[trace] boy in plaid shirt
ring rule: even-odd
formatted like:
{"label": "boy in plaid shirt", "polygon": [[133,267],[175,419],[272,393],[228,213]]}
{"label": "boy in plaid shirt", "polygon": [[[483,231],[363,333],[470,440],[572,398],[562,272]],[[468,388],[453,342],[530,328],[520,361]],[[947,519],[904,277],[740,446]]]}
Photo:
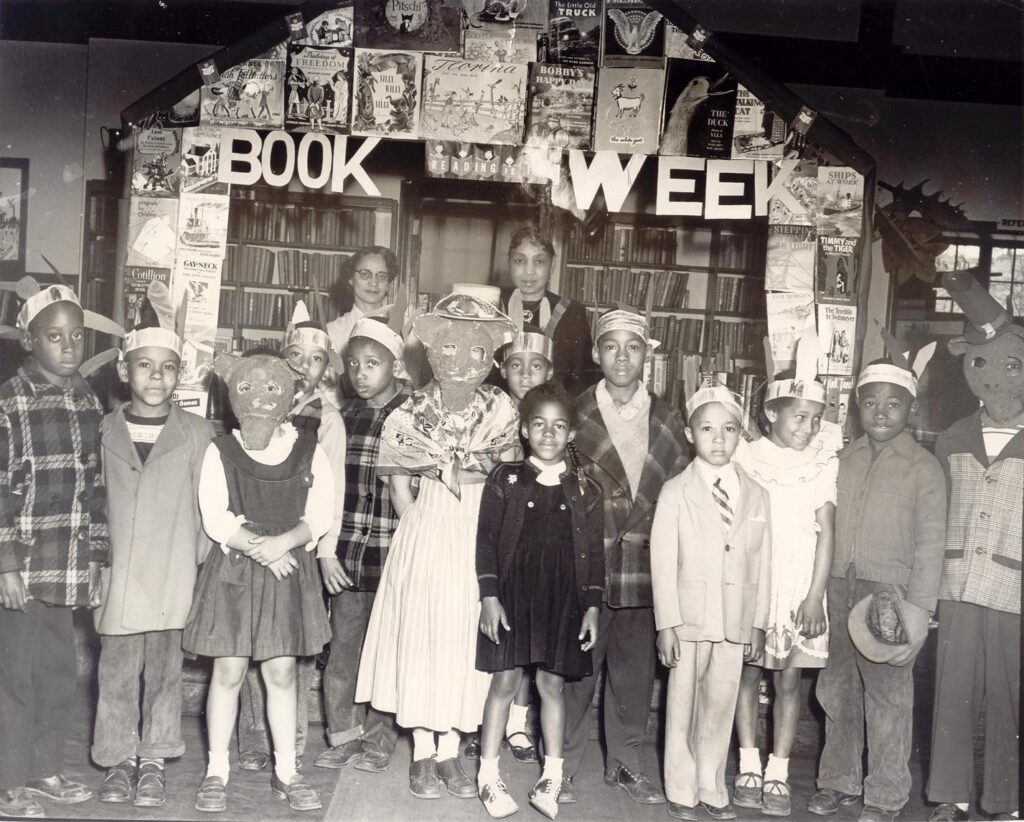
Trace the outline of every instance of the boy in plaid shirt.
{"label": "boy in plaid shirt", "polygon": [[73,290],[55,284],[30,297],[21,308],[17,321],[22,346],[31,357],[0,389],[0,661],[0,816],[39,817],[45,813],[37,798],[68,805],[86,801],[94,795],[86,786],[69,780],[62,774],[66,728],[74,694],[77,674],[71,608],[79,606],[95,607],[99,601],[100,566],[107,563],[108,547],[104,489],[100,467],[100,427],[103,413],[99,400],[78,372],[84,358],[84,315]]}
{"label": "boy in plaid shirt", "polygon": [[344,510],[336,557],[320,557],[321,572],[331,597],[331,649],[323,680],[329,748],[315,761],[317,767],[337,769],[349,764],[362,771],[381,772],[387,768],[398,737],[394,717],[353,701],[360,654],[377,587],[398,519],[391,502],[388,483],[377,476],[377,458],[384,421],[409,395],[400,377],[404,375],[402,338],[382,318],[371,316],[358,319],[344,353],[346,373],[357,395],[341,408],[348,437],[346,458]]}

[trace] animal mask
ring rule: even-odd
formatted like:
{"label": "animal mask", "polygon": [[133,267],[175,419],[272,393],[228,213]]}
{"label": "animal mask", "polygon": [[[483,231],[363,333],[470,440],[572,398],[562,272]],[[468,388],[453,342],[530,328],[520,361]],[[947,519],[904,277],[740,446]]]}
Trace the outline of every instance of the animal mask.
{"label": "animal mask", "polygon": [[214,372],[223,379],[229,390],[229,399],[231,407],[240,424],[242,443],[247,450],[262,450],[267,447],[276,428],[285,421],[293,400],[297,375],[281,358],[270,355],[259,355],[241,358],[228,354],[220,354],[214,362]]}

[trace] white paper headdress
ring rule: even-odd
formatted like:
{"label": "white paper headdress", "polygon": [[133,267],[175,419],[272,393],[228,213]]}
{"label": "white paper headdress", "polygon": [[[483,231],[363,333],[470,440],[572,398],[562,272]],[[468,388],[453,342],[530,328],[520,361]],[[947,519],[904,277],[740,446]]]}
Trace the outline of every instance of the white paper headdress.
{"label": "white paper headdress", "polygon": [[[783,398],[805,399],[822,404],[826,404],[826,389],[824,384],[817,381],[818,343],[816,332],[812,329],[806,329],[797,342],[796,351],[796,369],[794,378],[773,379],[768,383],[765,394],[765,402]],[[766,365],[769,375],[774,377],[775,367],[769,340],[765,338]]]}

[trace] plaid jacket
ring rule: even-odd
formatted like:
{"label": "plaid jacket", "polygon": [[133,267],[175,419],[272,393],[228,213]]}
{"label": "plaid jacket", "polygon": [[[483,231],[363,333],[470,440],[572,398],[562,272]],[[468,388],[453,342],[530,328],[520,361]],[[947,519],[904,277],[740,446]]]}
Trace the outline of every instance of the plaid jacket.
{"label": "plaid jacket", "polygon": [[61,389],[47,383],[29,364],[0,387],[0,573],[21,570],[29,598],[57,606],[88,605],[88,562],[108,562],[108,536],[105,512],[106,499],[100,464],[100,429],[103,412],[97,397],[87,383],[77,375],[71,389]]}
{"label": "plaid jacket", "polygon": [[938,597],[942,599],[972,603],[1019,615],[1021,606],[1022,524],[1022,490],[1024,486],[1024,431],[1018,432],[993,462],[989,463],[983,439],[981,416],[979,411],[954,424],[937,438],[935,453],[949,480],[949,506],[944,567]]}
{"label": "plaid jacket", "polygon": [[358,398],[345,401],[341,411],[347,434],[345,478],[345,500],[337,552],[338,557],[357,590],[376,592],[390,543],[398,524],[398,517],[392,505],[387,480],[378,476],[377,467],[383,424],[389,414],[407,399],[410,390],[404,384],[398,394],[385,406],[377,408]]}
{"label": "plaid jacket", "polygon": [[650,534],[657,498],[665,481],[683,470],[689,461],[682,423],[665,402],[652,394],[650,418],[649,446],[635,499],[631,499],[629,483],[619,456],[610,438],[592,386],[577,398],[579,421],[575,443],[584,461],[585,472],[602,488],[604,502],[605,602],[612,608],[653,606],[650,558]]}

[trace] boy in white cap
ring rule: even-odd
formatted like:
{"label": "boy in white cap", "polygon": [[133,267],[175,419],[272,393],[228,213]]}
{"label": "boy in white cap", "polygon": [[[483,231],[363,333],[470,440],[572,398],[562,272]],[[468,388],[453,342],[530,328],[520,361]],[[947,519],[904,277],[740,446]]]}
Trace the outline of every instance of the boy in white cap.
{"label": "boy in white cap", "polygon": [[[862,822],[891,822],[908,800],[912,782],[909,768],[913,717],[913,661],[926,638],[929,616],[935,611],[944,551],[946,512],[946,481],[939,462],[904,429],[917,406],[918,379],[904,358],[895,353],[893,362],[875,361],[861,371],[855,393],[864,434],[840,452],[834,550],[827,586],[827,609],[831,628],[828,665],[819,673],[816,695],[826,715],[826,736],[820,760],[817,792],[808,804],[809,812],[824,816],[836,813],[842,805],[854,804],[863,791]],[[856,626],[857,603],[882,595],[904,600],[897,607],[910,642],[888,662],[862,647],[856,636],[864,631],[863,615]],[[866,724],[867,774],[862,773]],[[920,354],[914,364],[924,369]]]}
{"label": "boy in white cap", "polygon": [[0,389],[0,660],[0,797],[0,816],[44,816],[40,798],[60,804],[75,804],[92,798],[92,790],[63,776],[65,738],[74,697],[76,670],[72,607],[98,605],[100,572],[108,557],[106,501],[100,464],[100,426],[104,413],[97,397],[78,372],[84,358],[85,317],[73,290],[53,284],[28,297],[16,319],[21,343],[30,357]]}
{"label": "boy in white cap", "polygon": [[[211,422],[179,409],[171,400],[179,376],[182,341],[174,329],[148,326],[128,332],[118,367],[119,378],[130,388],[130,399],[104,418],[102,430],[103,478],[108,494],[107,514],[110,534],[110,566],[102,571],[103,601],[93,616],[101,642],[98,670],[98,701],[92,750],[93,761],[108,769],[97,794],[100,802],[132,803],[138,807],[155,807],[165,804],[165,758],[183,756],[185,747],[181,732],[182,631],[191,605],[198,565],[205,559],[211,544],[203,530],[198,504],[199,477],[203,456],[215,433]],[[143,730],[139,734],[140,706]]]}
{"label": "boy in white cap", "polygon": [[697,820],[700,804],[715,818],[729,818],[731,807],[725,771],[743,662],[759,657],[764,648],[764,629],[767,619],[771,538],[768,495],[733,460],[742,430],[742,409],[726,386],[709,385],[698,389],[687,403],[688,421],[685,432],[697,455],[682,473],[666,481],[659,497],[651,532],[651,566],[658,655],[661,663],[670,669],[666,699],[665,785],[670,817]]}

